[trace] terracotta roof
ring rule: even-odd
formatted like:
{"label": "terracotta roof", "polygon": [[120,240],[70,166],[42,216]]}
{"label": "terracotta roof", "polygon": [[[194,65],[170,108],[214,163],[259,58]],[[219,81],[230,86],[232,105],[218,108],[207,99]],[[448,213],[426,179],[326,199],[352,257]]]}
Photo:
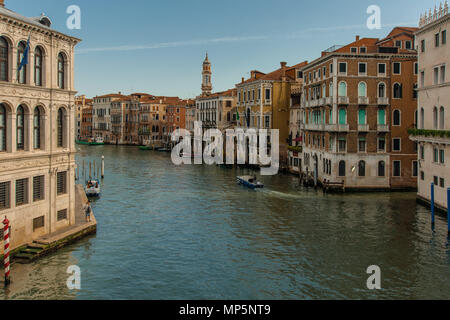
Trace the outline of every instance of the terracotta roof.
{"label": "terracotta roof", "polygon": [[228,89],[228,90],[220,92],[216,92],[206,96],[200,96],[199,95],[198,100],[206,99],[209,99],[224,96],[236,96],[237,94],[237,90],[235,89]]}
{"label": "terracotta roof", "polygon": [[286,78],[291,81],[295,81],[295,72],[294,74],[295,69],[303,66],[308,65],[306,61],[303,62],[290,67],[288,66],[282,67],[278,69],[267,74],[264,74],[258,71],[258,74],[253,73],[257,71],[251,71],[254,76],[242,82],[237,84],[238,85],[249,83],[260,80],[267,80],[278,81],[282,80],[283,70],[284,68]]}
{"label": "terracotta roof", "polygon": [[97,96],[92,99],[101,98],[120,98],[127,97],[121,94],[107,94],[105,95]]}

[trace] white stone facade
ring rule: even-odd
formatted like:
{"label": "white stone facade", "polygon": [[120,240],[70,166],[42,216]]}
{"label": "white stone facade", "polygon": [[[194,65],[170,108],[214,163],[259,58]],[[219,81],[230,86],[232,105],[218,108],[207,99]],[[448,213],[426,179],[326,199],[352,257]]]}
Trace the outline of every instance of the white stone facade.
{"label": "white stone facade", "polygon": [[[42,236],[75,224],[75,136],[74,67],[74,47],[80,40],[60,33],[50,28],[49,19],[45,17],[35,18],[26,18],[0,6],[0,32],[2,41],[0,59],[0,146],[0,223],[7,216],[11,226],[11,248],[15,248],[30,242]],[[19,46],[26,43],[30,34],[29,62],[22,74],[22,81],[18,81]],[[4,253],[1,247],[0,254]]]}

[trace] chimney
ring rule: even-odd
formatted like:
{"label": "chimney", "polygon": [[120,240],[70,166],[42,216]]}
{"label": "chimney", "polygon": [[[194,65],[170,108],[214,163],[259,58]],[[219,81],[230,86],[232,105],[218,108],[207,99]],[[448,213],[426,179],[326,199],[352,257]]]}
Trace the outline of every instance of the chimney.
{"label": "chimney", "polygon": [[1,7],[5,7],[4,0],[0,0],[0,5]]}
{"label": "chimney", "polygon": [[251,77],[252,79],[256,79],[256,74],[255,70],[252,70],[251,73]]}
{"label": "chimney", "polygon": [[360,40],[360,36],[358,34],[356,37],[356,41],[359,41]]}
{"label": "chimney", "polygon": [[287,63],[285,62],[280,62],[281,68],[282,74],[281,72],[282,81],[285,81],[286,79],[286,67]]}
{"label": "chimney", "polygon": [[244,83],[245,79],[246,78],[242,77],[241,83]]}

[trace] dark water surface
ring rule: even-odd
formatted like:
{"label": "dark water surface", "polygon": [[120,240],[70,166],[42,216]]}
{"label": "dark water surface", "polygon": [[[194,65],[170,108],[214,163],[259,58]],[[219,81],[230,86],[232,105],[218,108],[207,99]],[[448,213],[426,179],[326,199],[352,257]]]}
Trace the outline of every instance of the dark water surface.
{"label": "dark water surface", "polygon": [[[103,196],[93,206],[98,223],[98,233],[29,266],[13,265],[14,283],[8,292],[0,291],[0,298],[31,299],[228,299],[430,299],[450,299],[450,248],[447,242],[446,217],[437,217],[435,234],[430,231],[430,211],[415,203],[415,193],[384,193],[329,195],[299,187],[297,177],[285,175],[262,178],[267,188],[255,192],[236,185],[236,175],[249,173],[245,170],[226,169],[215,166],[189,166],[175,167],[170,160],[170,154],[138,150],[134,147],[101,146],[97,147],[80,146],[77,161],[80,167],[83,159],[100,161],[102,154],[106,159],[106,175],[103,185]],[[366,270],[371,264],[380,266],[382,273],[382,291],[368,291]],[[67,268],[70,264],[81,267],[81,291],[69,291],[66,286]]]}

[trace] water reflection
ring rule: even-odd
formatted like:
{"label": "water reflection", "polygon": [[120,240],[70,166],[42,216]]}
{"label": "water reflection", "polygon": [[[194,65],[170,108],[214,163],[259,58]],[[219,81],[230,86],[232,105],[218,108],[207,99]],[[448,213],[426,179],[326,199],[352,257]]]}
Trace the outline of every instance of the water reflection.
{"label": "water reflection", "polygon": [[[252,173],[244,169],[227,169],[214,166],[172,166],[169,154],[154,152],[143,152],[131,147],[106,146],[102,147],[81,147],[77,159],[79,165],[95,159],[99,163],[102,154],[106,157],[106,170],[102,198],[92,205],[100,227],[97,236],[79,242],[29,266],[13,266],[13,272],[20,281],[12,286],[7,298],[124,299],[336,299],[404,298],[409,299],[449,298],[450,285],[446,280],[450,275],[450,257],[446,234],[445,217],[437,217],[436,232],[432,235],[428,210],[416,204],[414,193],[385,193],[326,195],[319,191],[302,189],[294,176],[262,177],[266,189],[255,192],[236,185],[236,175]],[[65,286],[67,265],[78,264],[82,272],[82,291],[70,293]],[[374,264],[381,266],[383,290],[375,292],[366,290],[367,267]]]}

